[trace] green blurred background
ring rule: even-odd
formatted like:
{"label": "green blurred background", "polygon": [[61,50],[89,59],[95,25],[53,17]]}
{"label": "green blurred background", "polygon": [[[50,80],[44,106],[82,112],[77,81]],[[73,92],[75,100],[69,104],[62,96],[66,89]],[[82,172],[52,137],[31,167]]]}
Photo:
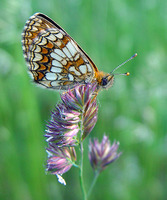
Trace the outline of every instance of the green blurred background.
{"label": "green blurred background", "polygon": [[[47,157],[45,150],[46,144],[43,138],[46,120],[50,119],[50,112],[60,99],[58,92],[42,89],[32,84],[27,72],[27,68],[23,56],[21,46],[21,33],[26,20],[36,12],[41,12],[49,16],[60,25],[74,38],[93,60],[101,71],[109,72],[136,52],[138,56],[121,68],[117,72],[130,72],[132,76],[117,76],[113,88],[101,92],[98,96],[99,108],[98,121],[90,136],[96,136],[101,140],[104,133],[108,134],[110,139],[120,141],[120,149],[123,153],[121,157],[107,168],[100,176],[90,199],[95,200],[113,200],[147,199],[158,200],[167,199],[167,71],[167,16],[166,12],[167,6],[167,0],[143,0],[139,1],[121,0],[37,0],[32,1],[24,0],[0,0],[0,128],[0,199],[25,200],[46,200],[81,199],[81,194],[77,169],[73,167],[64,177],[67,182],[67,186],[60,185],[55,176],[45,174],[45,162]],[[85,163],[84,174],[87,190],[93,177],[93,172],[88,161],[87,154],[88,138],[85,142]]]}

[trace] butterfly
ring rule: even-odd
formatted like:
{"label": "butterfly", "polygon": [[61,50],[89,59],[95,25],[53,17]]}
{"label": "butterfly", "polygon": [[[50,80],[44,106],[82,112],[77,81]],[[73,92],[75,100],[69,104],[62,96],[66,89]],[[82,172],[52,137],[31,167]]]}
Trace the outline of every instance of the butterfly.
{"label": "butterfly", "polygon": [[[116,68],[110,73],[105,73],[99,70],[91,59],[73,39],[70,35],[51,19],[45,15],[41,13],[37,13],[32,16],[28,20],[25,25],[22,34],[22,47],[24,56],[28,66],[28,69],[35,83],[46,88],[56,89],[57,90],[65,90],[73,88],[78,84],[95,83],[97,84],[97,91],[103,88],[108,88],[113,85],[114,77],[113,71],[114,71],[123,64]],[[126,61],[126,62],[136,56],[136,54]],[[129,75],[129,73],[125,73],[124,75]]]}

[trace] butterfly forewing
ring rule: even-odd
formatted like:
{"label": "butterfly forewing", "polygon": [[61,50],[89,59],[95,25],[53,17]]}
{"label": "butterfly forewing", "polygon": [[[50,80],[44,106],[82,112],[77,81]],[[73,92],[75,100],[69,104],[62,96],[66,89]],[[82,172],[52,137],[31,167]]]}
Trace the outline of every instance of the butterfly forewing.
{"label": "butterfly forewing", "polygon": [[32,16],[27,22],[24,28],[22,36],[22,43],[24,55],[28,65],[29,71],[32,75],[35,82],[47,88],[60,89],[64,90],[70,88],[74,87],[78,83],[83,83],[92,82],[98,69],[92,61],[88,56],[77,44],[62,28],[49,18],[43,14],[37,13]]}

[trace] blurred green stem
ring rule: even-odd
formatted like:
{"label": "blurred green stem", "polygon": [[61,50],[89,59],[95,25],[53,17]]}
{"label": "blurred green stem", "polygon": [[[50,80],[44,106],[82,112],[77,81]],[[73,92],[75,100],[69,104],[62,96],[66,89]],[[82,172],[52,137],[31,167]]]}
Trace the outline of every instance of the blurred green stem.
{"label": "blurred green stem", "polygon": [[84,152],[83,145],[82,137],[83,135],[83,118],[84,108],[82,111],[81,118],[80,129],[81,133],[80,138],[80,148],[81,154],[80,169],[80,183],[83,195],[83,199],[86,200],[87,200],[87,196],[86,194],[84,182],[83,177],[83,150]]}
{"label": "blurred green stem", "polygon": [[80,145],[81,156],[80,169],[80,183],[83,195],[83,199],[86,200],[87,200],[87,197],[84,184],[83,175],[83,142],[81,142]]}
{"label": "blurred green stem", "polygon": [[92,189],[93,189],[99,175],[99,171],[96,171],[95,174],[94,178],[90,187],[89,192],[88,190],[88,195],[87,196],[89,197],[92,191]]}

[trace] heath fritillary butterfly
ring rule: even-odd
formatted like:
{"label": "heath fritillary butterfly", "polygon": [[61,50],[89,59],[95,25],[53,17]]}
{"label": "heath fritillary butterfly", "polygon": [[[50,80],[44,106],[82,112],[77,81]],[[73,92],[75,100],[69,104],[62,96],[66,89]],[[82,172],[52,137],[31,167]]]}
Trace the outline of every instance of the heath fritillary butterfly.
{"label": "heath fritillary butterfly", "polygon": [[[114,78],[113,72],[117,69],[123,64],[135,57],[138,54],[135,54],[130,58],[126,61],[117,67],[110,73],[105,73],[99,70],[91,59],[73,39],[57,24],[51,19],[45,15],[40,13],[37,13],[32,16],[29,19],[26,23],[22,35],[22,45],[24,56],[28,66],[29,71],[33,78],[34,82],[46,88],[50,88],[58,90],[66,90],[73,87],[77,84],[96,83],[98,92],[101,88],[108,88],[112,86]],[[124,75],[129,75],[129,73],[125,73]]]}

